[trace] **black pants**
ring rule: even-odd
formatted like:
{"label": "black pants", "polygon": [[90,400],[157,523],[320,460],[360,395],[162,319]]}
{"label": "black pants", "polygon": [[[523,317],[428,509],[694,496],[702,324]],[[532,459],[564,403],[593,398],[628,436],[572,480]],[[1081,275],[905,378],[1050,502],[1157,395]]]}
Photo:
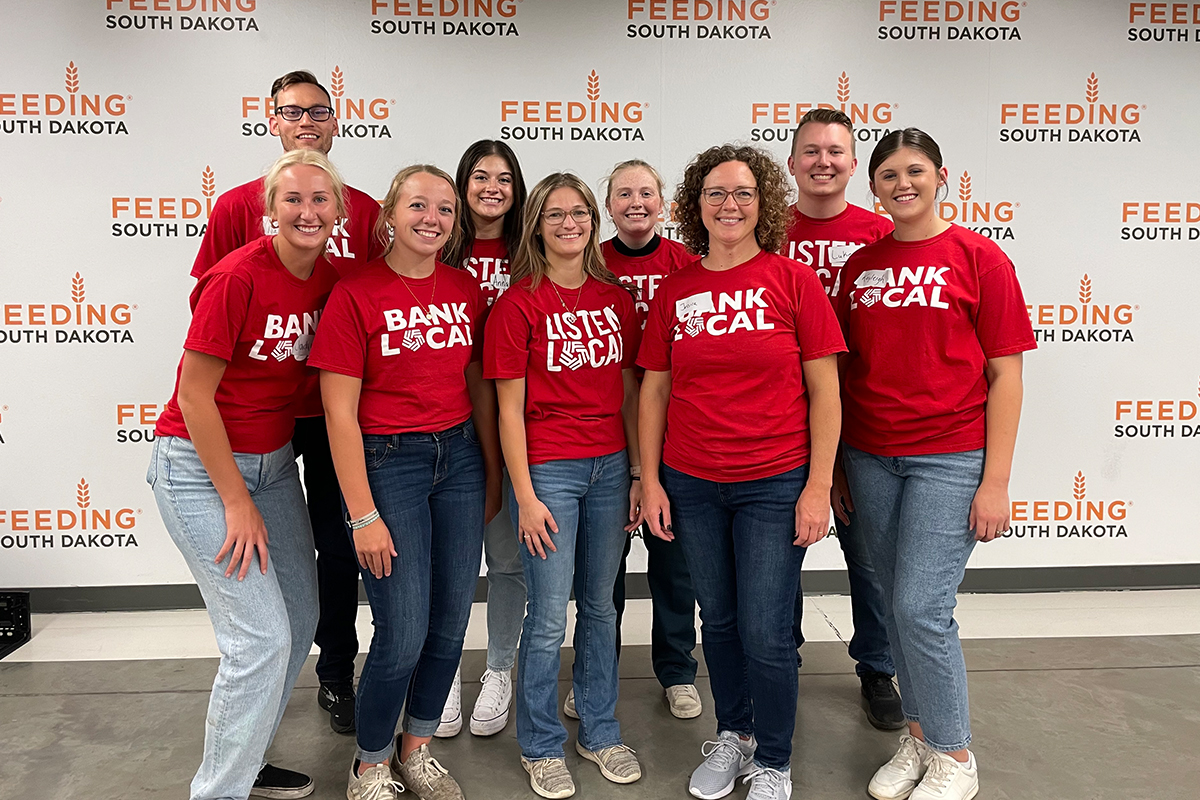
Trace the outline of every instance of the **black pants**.
{"label": "black pants", "polygon": [[297,458],[303,458],[303,478],[316,551],[319,601],[319,618],[314,640],[320,651],[315,671],[321,683],[342,684],[353,682],[354,662],[359,646],[355,625],[358,608],[359,571],[356,558],[343,518],[339,489],[331,456],[324,417],[297,418],[292,447]]}
{"label": "black pants", "polygon": [[[680,544],[659,539],[646,532],[643,537],[648,553],[647,577],[652,601],[652,661],[655,674],[662,687],[696,683],[697,662],[691,654],[696,645],[695,614],[695,597],[686,561]],[[620,653],[621,621],[625,605],[625,589],[626,563],[632,540],[631,535],[627,540],[614,590],[614,602],[617,612],[617,648]]]}

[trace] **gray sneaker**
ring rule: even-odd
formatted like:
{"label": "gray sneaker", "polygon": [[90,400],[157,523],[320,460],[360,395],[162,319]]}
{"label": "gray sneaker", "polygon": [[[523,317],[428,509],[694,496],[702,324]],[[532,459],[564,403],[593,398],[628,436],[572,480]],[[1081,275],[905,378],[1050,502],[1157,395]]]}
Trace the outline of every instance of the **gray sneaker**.
{"label": "gray sneaker", "polygon": [[397,800],[400,794],[404,791],[402,786],[394,780],[388,764],[379,764],[368,769],[360,777],[351,767],[346,795],[349,800]]}
{"label": "gray sneaker", "polygon": [[574,796],[576,790],[572,777],[566,766],[565,758],[550,758],[530,760],[522,756],[521,763],[524,769],[529,773],[531,787],[539,796],[553,800]]}
{"label": "gray sneaker", "polygon": [[399,761],[399,748],[393,753],[390,763],[392,769],[401,779],[406,789],[411,791],[422,800],[464,800],[464,796],[458,784],[429,752],[427,744],[423,744],[409,755],[408,759],[403,762]]}
{"label": "gray sneaker", "polygon": [[791,772],[790,767],[784,771],[763,767],[758,767],[743,779],[743,783],[750,783],[750,788],[746,800],[789,800],[792,793]]}
{"label": "gray sneaker", "polygon": [[725,796],[732,791],[737,778],[754,770],[753,759],[757,744],[752,734],[748,740],[741,739],[737,734],[730,731],[720,731],[716,741],[706,741],[702,748],[705,761],[694,770],[689,781],[689,793],[702,800],[714,800]]}
{"label": "gray sneaker", "polygon": [[598,765],[602,774],[607,780],[620,784],[627,784],[639,780],[642,776],[640,765],[633,749],[623,744],[601,748],[595,751],[589,750],[577,741],[576,750],[584,758]]}

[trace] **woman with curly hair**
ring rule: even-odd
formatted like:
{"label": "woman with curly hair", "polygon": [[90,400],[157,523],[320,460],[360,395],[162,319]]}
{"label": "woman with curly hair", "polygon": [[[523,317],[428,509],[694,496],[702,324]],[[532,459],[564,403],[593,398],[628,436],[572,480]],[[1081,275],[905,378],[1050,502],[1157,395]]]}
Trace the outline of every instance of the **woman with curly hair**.
{"label": "woman with curly hair", "polygon": [[832,472],[841,421],[836,355],[845,350],[838,324],[817,275],[776,253],[784,239],[789,216],[786,173],[766,154],[753,148],[724,145],[702,152],[688,167],[676,193],[680,234],[687,248],[702,257],[664,279],[650,307],[638,364],[646,370],[640,396],[640,453],[643,465],[642,512],[655,536],[682,544],[700,607],[703,643],[717,716],[717,737],[703,746],[704,761],[692,774],[688,791],[708,800],[729,794],[738,776],[749,774],[749,800],[785,800],[791,795],[790,758],[798,687],[791,623],[804,549],[822,538],[827,530]]}

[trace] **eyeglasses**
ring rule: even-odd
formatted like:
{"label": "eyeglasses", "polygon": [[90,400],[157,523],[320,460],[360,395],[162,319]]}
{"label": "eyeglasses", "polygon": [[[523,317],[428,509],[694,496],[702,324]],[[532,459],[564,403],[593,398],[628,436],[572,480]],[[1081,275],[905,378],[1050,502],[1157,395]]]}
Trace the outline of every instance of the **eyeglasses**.
{"label": "eyeglasses", "polygon": [[721,188],[710,188],[701,190],[701,195],[708,204],[715,206],[719,206],[723,204],[728,196],[732,195],[736,204],[740,206],[748,205],[758,197],[758,187],[737,187],[731,191]]}
{"label": "eyeglasses", "polygon": [[551,225],[558,225],[563,224],[568,214],[576,223],[581,225],[591,221],[591,212],[587,209],[577,208],[567,212],[557,209],[545,212],[542,212],[542,219],[547,223]]}
{"label": "eyeglasses", "polygon": [[327,106],[319,105],[306,108],[294,105],[286,105],[275,108],[275,113],[287,121],[300,121],[306,112],[312,122],[324,122],[334,116],[334,110]]}

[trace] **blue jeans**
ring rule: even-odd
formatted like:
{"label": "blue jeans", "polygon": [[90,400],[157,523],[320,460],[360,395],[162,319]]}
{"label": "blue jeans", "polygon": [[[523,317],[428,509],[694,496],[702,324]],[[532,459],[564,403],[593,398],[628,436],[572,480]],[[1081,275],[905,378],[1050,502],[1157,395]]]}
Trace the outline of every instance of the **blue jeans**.
{"label": "blue jeans", "polygon": [[893,457],[876,456],[843,445],[845,466],[861,529],[883,591],[885,617],[907,720],[919,722],[927,743],[935,750],[947,752],[965,748],[971,740],[966,668],[953,614],[957,592],[976,541],[968,526],[970,507],[982,477],[984,451]]}
{"label": "blue jeans", "polygon": [[[531,760],[563,757],[567,733],[558,715],[557,679],[560,667],[560,649],[565,639],[567,606],[573,588],[579,601],[576,623],[579,646],[573,669],[573,686],[580,719],[578,741],[590,751],[622,743],[615,710],[619,692],[616,645],[616,612],[613,602],[613,588],[622,558],[629,507],[629,467],[625,450],[605,456],[529,465],[533,487],[538,499],[548,507],[560,531],[551,535],[557,551],[547,551],[547,559],[531,554],[521,545],[528,599],[518,658],[517,697],[517,737],[523,756]],[[514,495],[510,500],[514,528],[518,527],[519,507]]]}
{"label": "blue jeans", "polygon": [[292,689],[312,645],[318,614],[316,571],[312,533],[291,444],[265,455],[234,453],[234,459],[269,532],[267,574],[261,572],[257,555],[244,580],[224,576],[229,562],[213,563],[227,536],[224,506],[190,439],[166,436],[156,439],[147,475],[166,529],[183,556],[204,598],[221,654],[207,712],[203,761],[191,784],[191,800],[247,798],[287,704]]}
{"label": "blue jeans", "polygon": [[[891,654],[884,615],[882,590],[872,565],[869,552],[856,520],[855,512],[851,512],[849,525],[834,517],[838,542],[842,550],[847,567],[850,591],[854,632],[848,647],[849,656],[856,661],[856,673],[860,678],[875,672],[894,677],[895,669]],[[802,585],[797,594],[793,632],[797,648],[804,642],[801,626],[803,610],[803,593]]]}
{"label": "blue jeans", "polygon": [[376,579],[368,570],[360,569],[373,615],[373,638],[360,678],[356,707],[358,758],[367,763],[383,763],[391,755],[397,722],[404,707],[404,731],[417,736],[432,736],[440,724],[441,713],[458,667],[477,580],[482,547],[485,488],[483,460],[473,424],[469,421],[443,432],[362,436],[367,474],[375,505],[391,534],[395,551],[391,575]]}
{"label": "blue jeans", "polygon": [[728,730],[742,735],[755,734],[759,742],[755,760],[759,766],[782,770],[789,768],[797,698],[797,678],[792,623],[804,549],[793,544],[796,535],[795,507],[808,476],[807,465],[770,477],[745,482],[719,483],[694,477],[663,465],[662,482],[669,498],[675,536],[682,544],[700,608],[703,645],[715,707],[718,732]]}
{"label": "blue jeans", "polygon": [[502,509],[486,527],[484,535],[484,555],[487,568],[487,594],[486,613],[488,637],[487,668],[498,672],[508,672],[514,666],[526,603],[526,586],[520,550],[522,546],[517,538],[510,512],[511,483],[506,470],[503,479]]}

